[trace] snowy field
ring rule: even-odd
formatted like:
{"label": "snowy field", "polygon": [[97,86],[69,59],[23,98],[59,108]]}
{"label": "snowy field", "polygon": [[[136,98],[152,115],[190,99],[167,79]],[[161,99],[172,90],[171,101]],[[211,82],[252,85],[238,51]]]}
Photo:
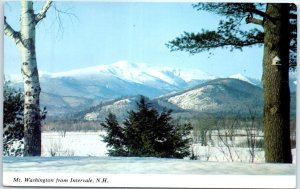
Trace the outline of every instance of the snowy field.
{"label": "snowy field", "polygon": [[[198,160],[157,158],[119,157],[108,157],[106,154],[106,144],[101,141],[100,135],[105,134],[102,132],[44,132],[42,135],[42,157],[3,157],[3,177],[4,185],[11,186],[51,186],[55,187],[68,186],[96,187],[100,186],[105,187],[164,187],[198,188],[200,186],[204,188],[219,187],[238,187],[269,188],[294,188],[296,184],[296,164],[271,164],[263,163],[263,151],[260,150],[256,152],[255,163],[250,163],[248,148],[232,148],[231,151],[233,162],[231,161],[227,147],[220,147],[202,146],[198,144],[192,146],[194,153],[198,156]],[[81,183],[72,182],[71,178],[77,178]],[[295,160],[296,150],[293,148],[293,155]],[[218,182],[214,182],[217,178]],[[197,182],[202,179],[202,182]],[[100,178],[99,182],[96,181]]]}
{"label": "snowy field", "polygon": [[4,164],[3,169],[4,172],[18,172],[39,173],[37,172],[46,173],[95,173],[118,174],[189,174],[212,175],[289,175],[295,175],[296,171],[296,164],[267,164],[263,163],[259,164],[242,163],[236,162],[232,163],[228,162],[206,162],[195,160],[174,159],[152,158],[137,158],[131,157],[127,158],[109,157],[27,157],[23,157],[21,158],[4,158],[3,161]]}
{"label": "snowy field", "polygon": [[[33,172],[47,171],[48,172],[80,172],[115,173],[150,173],[187,174],[239,174],[254,175],[258,174],[277,175],[293,175],[296,171],[296,167],[295,163],[290,165],[284,164],[267,164],[263,163],[263,151],[257,151],[255,157],[255,163],[249,163],[249,148],[233,148],[229,150],[233,157],[231,160],[227,147],[213,147],[197,145],[193,145],[193,150],[199,159],[194,161],[187,159],[182,160],[176,159],[148,158],[126,158],[108,157],[106,154],[106,144],[102,142],[101,137],[104,133],[102,132],[44,132],[42,135],[42,157],[36,158],[4,158],[4,163],[3,170],[6,172],[24,171]],[[293,150],[294,159],[296,159],[295,154],[297,151]]]}
{"label": "snowy field", "polygon": [[[86,156],[90,157],[99,156],[107,156],[106,153],[107,153],[106,144],[102,140],[101,135],[105,135],[105,132],[98,131],[100,132],[65,132],[67,133],[59,132],[46,132],[42,133],[42,156],[46,157],[55,156]],[[246,147],[227,147],[222,144],[217,137],[213,138],[216,144],[214,145],[202,146],[198,143],[192,145],[192,150],[197,159],[202,161],[219,162],[242,162],[249,163],[253,161],[250,155],[250,149]],[[258,163],[264,163],[264,152],[260,149],[255,149],[254,153],[253,162]],[[235,137],[235,143],[241,143],[246,140],[241,137]],[[294,148],[293,152],[293,156],[294,164],[296,161],[296,151]],[[232,146],[235,144],[230,144]]]}
{"label": "snowy field", "polygon": [[106,144],[102,140],[101,134],[102,135],[106,133],[102,132],[65,132],[67,133],[59,132],[42,132],[42,156],[47,156],[45,157],[51,156],[51,152],[56,154],[54,156],[106,156],[107,151],[106,148]]}

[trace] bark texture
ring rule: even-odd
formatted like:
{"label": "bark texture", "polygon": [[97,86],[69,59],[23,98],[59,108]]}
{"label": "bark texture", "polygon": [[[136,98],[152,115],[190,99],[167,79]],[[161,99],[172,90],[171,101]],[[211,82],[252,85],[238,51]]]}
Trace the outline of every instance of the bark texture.
{"label": "bark texture", "polygon": [[[267,4],[266,14],[271,18],[264,20],[264,33],[265,31],[264,44],[263,71],[262,82],[263,80],[264,104],[264,123],[265,145],[265,154],[266,162],[287,163],[291,163],[292,161],[290,138],[290,100],[289,77],[289,45],[290,41],[289,20],[289,4],[271,4]],[[271,65],[275,57],[280,58],[279,65]]]}
{"label": "bark texture", "polygon": [[23,79],[24,85],[24,152],[24,156],[41,156],[41,122],[40,99],[40,95],[41,89],[39,81],[38,69],[37,64],[35,46],[35,37],[36,27],[37,23],[45,17],[47,11],[51,5],[51,1],[46,2],[44,6],[39,14],[34,14],[33,5],[33,1],[22,0],[21,5],[20,32],[14,31],[12,27],[7,23],[5,17],[4,24],[4,31],[5,35],[12,39],[20,51],[21,57],[21,71]]}
{"label": "bark texture", "polygon": [[24,104],[24,156],[41,156],[41,125],[39,99],[41,88],[40,88],[38,72],[36,57],[35,46],[35,25],[36,27],[35,17],[33,9],[33,3],[30,1],[22,1],[21,6],[21,36],[22,40],[21,57],[22,63],[21,70],[23,78],[24,84],[24,97],[25,95]]}

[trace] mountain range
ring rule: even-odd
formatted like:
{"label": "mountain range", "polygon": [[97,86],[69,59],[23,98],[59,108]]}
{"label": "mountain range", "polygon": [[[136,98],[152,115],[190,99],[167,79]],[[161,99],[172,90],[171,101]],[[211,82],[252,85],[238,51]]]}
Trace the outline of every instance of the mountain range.
{"label": "mountain range", "polygon": [[[209,113],[220,114],[249,114],[250,111],[258,113],[257,114],[261,113],[262,108],[262,90],[261,88],[244,81],[238,79],[226,78],[219,79],[214,79],[187,90],[166,95],[152,99],[148,99],[152,106],[159,110],[166,108],[173,110],[174,113],[182,115],[187,113],[192,114],[205,114]],[[128,110],[136,110],[136,102],[140,99],[140,94],[135,96],[125,97],[100,104],[76,115],[79,119],[104,121],[109,112],[114,112],[120,121],[126,118]]]}
{"label": "mountain range", "polygon": [[[156,67],[143,64],[138,64],[125,61],[119,61],[112,64],[103,65],[90,67],[63,72],[52,73],[46,72],[40,72],[40,81],[42,90],[41,97],[41,106],[47,107],[48,111],[48,116],[60,116],[65,114],[78,112],[100,104],[113,102],[115,99],[128,96],[144,95],[152,99],[157,99],[157,103],[161,103],[167,105],[172,106],[172,109],[182,110],[186,111],[190,105],[184,104],[184,99],[195,106],[198,104],[192,100],[193,92],[205,95],[214,95],[219,94],[217,91],[228,90],[229,94],[217,97],[214,100],[199,96],[198,99],[202,98],[202,102],[208,101],[206,107],[213,110],[213,104],[218,104],[222,99],[221,97],[233,100],[229,93],[244,94],[244,90],[235,91],[230,88],[230,84],[222,86],[217,82],[224,81],[218,77],[200,70],[178,69],[167,67]],[[236,85],[242,88],[246,86],[247,89],[257,92],[257,90],[261,90],[260,85],[260,81],[252,78],[247,77],[241,74],[238,74],[228,77],[227,81],[243,81],[244,85],[232,82],[232,85]],[[5,77],[18,87],[22,87],[22,81],[19,76],[13,75],[9,75]],[[217,85],[219,88],[208,90],[213,85]],[[255,90],[252,89],[248,86],[254,86]],[[189,110],[194,110],[191,106]],[[198,87],[200,89],[193,91]],[[168,101],[165,97],[169,97]],[[228,80],[230,78],[234,80]],[[216,83],[212,83],[214,80]]]}

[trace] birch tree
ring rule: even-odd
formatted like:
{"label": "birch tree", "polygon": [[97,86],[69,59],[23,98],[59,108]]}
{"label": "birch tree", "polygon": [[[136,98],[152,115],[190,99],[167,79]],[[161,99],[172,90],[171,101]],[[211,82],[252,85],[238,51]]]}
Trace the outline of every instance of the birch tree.
{"label": "birch tree", "polygon": [[37,65],[35,45],[35,38],[36,28],[37,24],[45,18],[47,12],[51,6],[52,1],[46,1],[39,13],[35,13],[33,9],[33,1],[21,0],[20,31],[15,31],[7,22],[5,16],[4,20],[4,34],[14,42],[20,52],[21,56],[21,73],[23,78],[24,90],[24,156],[41,156],[41,119],[42,117],[40,109],[40,95],[41,89],[39,79],[38,69]]}

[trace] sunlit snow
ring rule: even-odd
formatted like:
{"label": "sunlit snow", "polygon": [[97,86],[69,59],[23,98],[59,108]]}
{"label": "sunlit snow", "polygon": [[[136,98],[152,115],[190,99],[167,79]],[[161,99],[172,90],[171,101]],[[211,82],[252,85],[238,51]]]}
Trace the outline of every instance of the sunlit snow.
{"label": "sunlit snow", "polygon": [[[205,147],[198,145],[193,145],[194,151],[202,156],[201,160],[177,159],[158,158],[118,157],[109,157],[105,154],[107,153],[106,144],[102,142],[101,135],[106,134],[103,132],[47,132],[42,135],[43,157],[3,157],[3,172],[23,172],[34,173],[38,172],[57,173],[90,173],[94,172],[98,173],[117,174],[190,174],[217,175],[223,174],[240,175],[294,175],[296,172],[296,164],[271,164],[263,163],[263,152],[258,152],[257,157],[259,163],[249,163],[249,155],[246,148],[238,148],[233,150],[239,153],[239,161],[230,162],[221,151],[219,147]],[[51,157],[51,151],[56,153],[55,157]],[[293,152],[294,160],[296,152],[294,148]]]}
{"label": "sunlit snow", "polygon": [[188,160],[155,158],[119,157],[31,157],[13,158],[3,158],[3,172],[25,172],[32,173],[30,172],[55,173],[91,173],[122,174],[192,174],[215,175],[225,174],[236,175],[294,175],[296,172],[296,166],[293,164],[256,164],[242,163],[234,162],[236,163],[222,162],[208,162]]}

